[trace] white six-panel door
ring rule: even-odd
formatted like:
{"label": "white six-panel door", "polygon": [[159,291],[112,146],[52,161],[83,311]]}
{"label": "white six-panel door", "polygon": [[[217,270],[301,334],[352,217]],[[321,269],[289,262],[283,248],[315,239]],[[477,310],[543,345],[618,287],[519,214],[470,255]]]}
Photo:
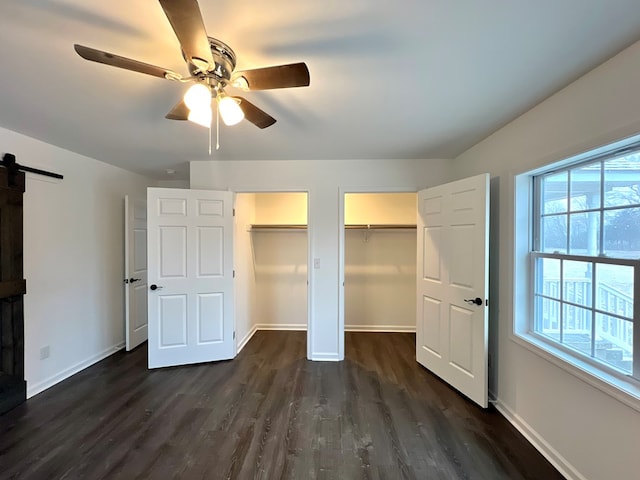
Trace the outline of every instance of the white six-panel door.
{"label": "white six-panel door", "polygon": [[417,310],[416,357],[417,361],[484,408],[488,406],[488,262],[489,174],[484,174],[418,192],[417,247]]}
{"label": "white six-panel door", "polygon": [[233,197],[231,192],[200,190],[149,188],[147,197],[148,207],[149,349],[149,368],[161,367],[229,359],[235,356],[233,297]]}
{"label": "white six-panel door", "polygon": [[125,196],[125,280],[124,284],[125,292],[125,317],[126,351],[131,350],[147,340],[147,214],[146,199]]}

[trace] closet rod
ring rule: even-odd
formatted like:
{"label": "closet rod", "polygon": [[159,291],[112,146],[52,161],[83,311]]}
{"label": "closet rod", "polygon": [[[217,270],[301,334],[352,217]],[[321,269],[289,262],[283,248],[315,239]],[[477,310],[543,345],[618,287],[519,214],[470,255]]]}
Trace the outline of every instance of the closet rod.
{"label": "closet rod", "polygon": [[[345,225],[345,229],[358,229],[363,230],[386,229],[416,229],[416,225],[412,224],[352,224],[350,225]],[[295,224],[251,224],[251,230],[306,230],[308,225]]]}
{"label": "closet rod", "polygon": [[306,230],[308,225],[294,224],[251,224],[251,230],[271,230],[275,229],[300,230]]}
{"label": "closet rod", "polygon": [[357,225],[345,225],[345,229],[361,229],[365,230],[384,229],[417,229],[416,225],[412,224],[369,224],[367,225],[361,224]]}

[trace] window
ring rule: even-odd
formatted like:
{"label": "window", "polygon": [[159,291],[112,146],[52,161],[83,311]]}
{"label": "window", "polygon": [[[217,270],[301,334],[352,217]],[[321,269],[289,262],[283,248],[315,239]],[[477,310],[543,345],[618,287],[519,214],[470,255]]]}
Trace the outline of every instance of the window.
{"label": "window", "polygon": [[532,247],[529,254],[532,277],[533,317],[528,328],[531,334],[595,366],[640,380],[640,352],[634,353],[634,345],[640,345],[640,308],[636,306],[640,269],[640,143],[621,151],[590,157],[577,163],[529,176],[533,183]]}

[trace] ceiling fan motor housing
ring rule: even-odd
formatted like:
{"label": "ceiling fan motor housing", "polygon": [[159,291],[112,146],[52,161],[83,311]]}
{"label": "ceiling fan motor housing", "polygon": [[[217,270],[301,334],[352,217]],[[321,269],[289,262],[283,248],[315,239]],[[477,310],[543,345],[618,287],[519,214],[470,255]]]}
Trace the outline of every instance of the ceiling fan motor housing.
{"label": "ceiling fan motor housing", "polygon": [[[187,62],[189,70],[191,75],[197,77],[214,77],[218,82],[229,83],[231,75],[236,65],[236,56],[233,50],[228,45],[221,41],[212,37],[208,37],[210,48],[215,63],[215,67],[212,71],[204,72],[191,62]],[[182,54],[186,61],[186,56],[183,50]]]}

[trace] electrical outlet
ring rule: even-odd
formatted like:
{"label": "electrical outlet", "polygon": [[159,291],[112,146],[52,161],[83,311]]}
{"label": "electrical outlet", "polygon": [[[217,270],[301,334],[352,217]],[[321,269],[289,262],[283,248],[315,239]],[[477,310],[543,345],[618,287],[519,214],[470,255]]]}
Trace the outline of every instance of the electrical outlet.
{"label": "electrical outlet", "polygon": [[50,355],[50,346],[48,345],[44,345],[40,350],[40,359],[43,360],[49,357]]}

